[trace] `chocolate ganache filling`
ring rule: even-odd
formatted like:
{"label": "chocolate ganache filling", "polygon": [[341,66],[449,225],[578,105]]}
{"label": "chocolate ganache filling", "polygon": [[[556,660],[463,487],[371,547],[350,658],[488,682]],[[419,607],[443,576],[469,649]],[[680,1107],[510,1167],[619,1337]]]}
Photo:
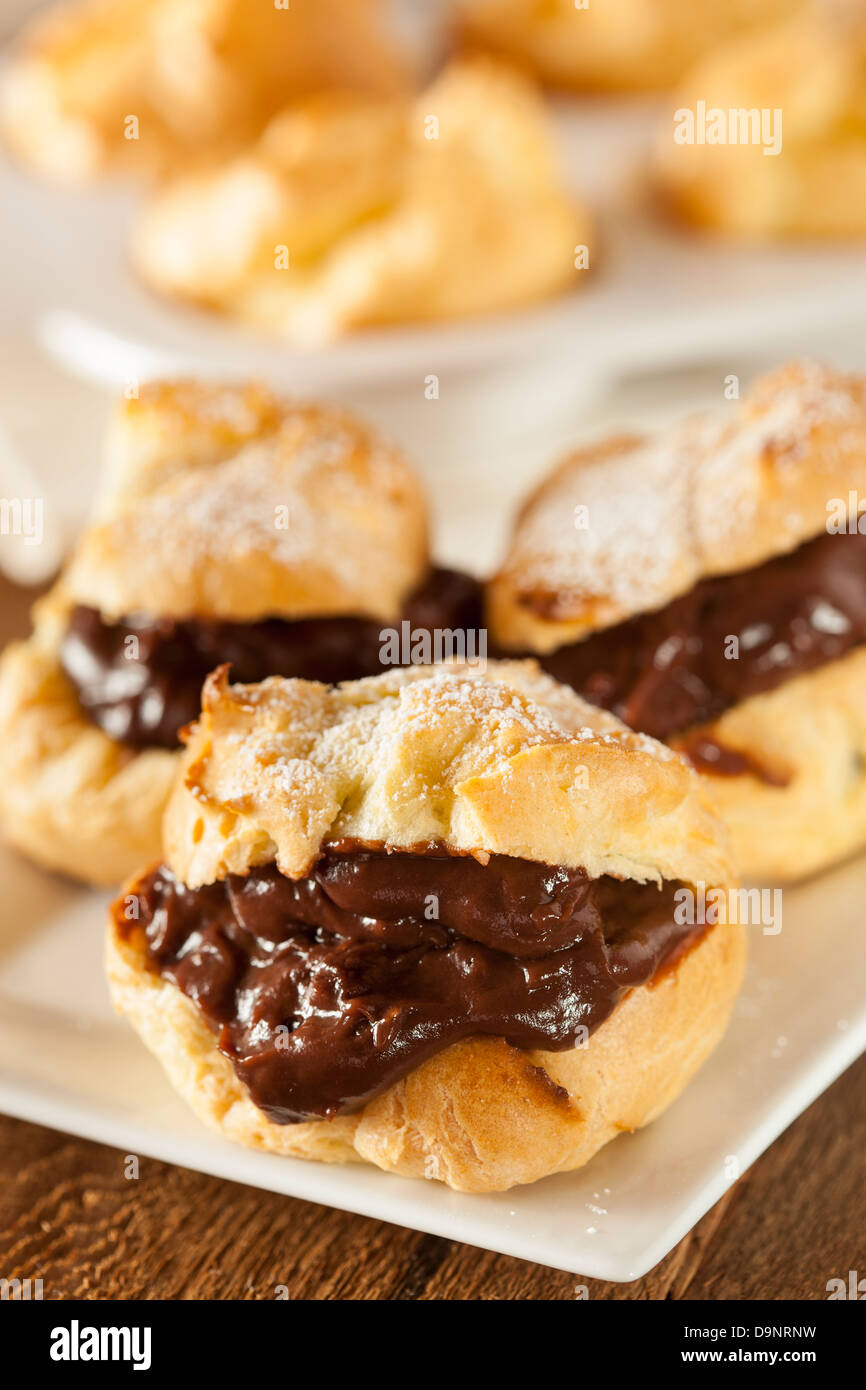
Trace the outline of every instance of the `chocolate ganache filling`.
{"label": "chocolate ganache filling", "polygon": [[[749,570],[700,581],[692,590],[659,610],[640,615],[539,658],[547,671],[595,704],[611,709],[633,728],[665,741],[690,726],[714,719],[744,698],[773,690],[788,679],[839,658],[866,640],[866,534],[823,534],[795,550]],[[729,770],[722,755],[701,760],[719,771]]]}
{"label": "chocolate ganache filling", "polygon": [[[381,673],[382,622],[353,616],[319,617],[297,620],[273,618],[247,623],[202,619],[177,620],[134,614],[115,623],[106,622],[96,609],[80,606],[73,608],[60,651],[60,661],[86,715],[115,741],[135,747],[177,747],[179,730],[198,716],[203,680],[218,664],[231,663],[233,681],[253,684],[274,674],[332,683]],[[415,630],[475,630],[481,627],[480,584],[468,575],[436,568],[406,602],[402,616]]]}
{"label": "chocolate ganache filling", "polygon": [[162,866],[138,883],[138,922],[117,921],[123,935],[144,928],[150,967],[173,982],[199,1007],[255,1104],[277,1124],[351,1112],[449,1044],[470,1036],[494,1035],[521,1049],[563,1050],[574,1046],[604,1021],[629,989],[646,983],[674,961],[706,928],[676,922],[675,883],[645,885],[495,854],[485,863],[434,844],[394,852],[340,840],[326,849],[307,877],[293,882],[271,865],[198,889],[187,888]]}

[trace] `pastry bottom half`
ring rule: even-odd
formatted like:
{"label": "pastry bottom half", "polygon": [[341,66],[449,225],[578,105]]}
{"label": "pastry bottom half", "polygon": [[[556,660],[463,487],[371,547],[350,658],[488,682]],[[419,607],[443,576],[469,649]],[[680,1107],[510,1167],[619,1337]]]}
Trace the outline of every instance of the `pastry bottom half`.
{"label": "pastry bottom half", "polygon": [[750,879],[790,882],[818,871],[866,847],[866,648],[861,647],[811,672],[792,679],[771,692],[748,698],[724,713],[719,719],[670,742],[676,747],[689,744],[698,732],[729,750],[745,755],[774,778],[771,782],[749,772],[733,776],[706,774],[716,810],[728,824],[739,874]]}
{"label": "pastry bottom half", "polygon": [[43,866],[98,885],[114,885],[160,853],[162,816],[178,763],[177,753],[158,749],[135,752],[116,743],[82,715],[75,692],[61,669],[55,650],[36,636],[8,647],[0,664],[0,723],[4,729],[0,747],[0,815],[6,840]]}
{"label": "pastry bottom half", "polygon": [[174,1086],[201,1120],[229,1140],[271,1153],[329,1162],[363,1161],[401,1175],[442,1181],[453,1189],[470,1192],[499,1191],[581,1166],[619,1132],[636,1130],[654,1119],[675,1099],[722,1038],[741,982],[745,957],[745,931],[741,926],[721,925],[710,928],[677,962],[648,985],[631,990],[583,1047],[558,1052],[520,1051],[497,1038],[468,1039],[446,1048],[350,1116],[285,1125],[274,1124],[252,1102],[194,1002],[148,967],[144,935],[140,930],[122,938],[113,922],[107,938],[107,971],[113,1001],[162,1064]]}

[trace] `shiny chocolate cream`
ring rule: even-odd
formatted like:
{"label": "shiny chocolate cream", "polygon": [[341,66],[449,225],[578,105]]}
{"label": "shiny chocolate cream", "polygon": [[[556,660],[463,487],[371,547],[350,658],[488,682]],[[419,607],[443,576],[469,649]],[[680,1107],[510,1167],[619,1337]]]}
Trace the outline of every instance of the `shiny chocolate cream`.
{"label": "shiny chocolate cream", "polygon": [[126,921],[118,904],[118,930],[126,936],[143,931],[150,968],[173,982],[197,1005],[255,1104],[276,1124],[349,1113],[453,1042],[477,1035],[501,1037],[518,1049],[564,1050],[573,1047],[606,1019],[626,992],[668,969],[707,928],[676,922],[676,883],[642,885],[496,854],[485,863],[434,844],[390,852],[349,840],[329,845],[307,877],[293,882],[271,865],[192,891],[161,866],[137,885],[138,921]]}
{"label": "shiny chocolate cream", "polygon": [[[839,658],[866,640],[866,534],[823,534],[795,550],[749,570],[700,581],[692,590],[659,610],[640,615],[539,658],[546,670],[591,702],[612,710],[631,727],[664,741],[694,725],[715,719],[731,706],[751,696],[773,690],[790,678]],[[709,769],[733,774],[744,770],[732,752],[717,748],[696,749],[696,760]]]}
{"label": "shiny chocolate cream", "polygon": [[[61,664],[86,715],[115,741],[134,747],[177,747],[179,730],[199,715],[202,683],[213,668],[230,662],[232,681],[252,684],[274,675],[334,683],[381,673],[382,623],[354,616],[320,617],[297,620],[273,618],[247,623],[202,619],[176,620],[136,614],[110,624],[93,608],[78,606],[72,610],[60,651]],[[436,568],[408,599],[401,616],[412,624],[413,630],[478,629],[482,624],[480,586],[472,576]]]}

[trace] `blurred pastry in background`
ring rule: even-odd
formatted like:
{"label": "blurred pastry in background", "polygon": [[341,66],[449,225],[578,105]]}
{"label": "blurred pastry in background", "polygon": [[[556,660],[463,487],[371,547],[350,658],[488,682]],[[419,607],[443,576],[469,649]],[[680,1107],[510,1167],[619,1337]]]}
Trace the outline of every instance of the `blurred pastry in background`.
{"label": "blurred pastry in background", "polygon": [[455,587],[429,571],[425,495],[401,454],[344,410],[286,403],[257,387],[223,387],[177,382],[153,384],[122,406],[113,429],[108,479],[94,524],[86,530],[54,589],[35,606],[33,636],[6,649],[0,664],[0,813],[6,838],[39,862],[93,882],[113,883],[160,852],[160,819],[178,758],[180,728],[198,715],[203,680],[214,667],[228,661],[239,679],[258,680],[274,673],[333,681],[381,671],[382,624],[392,623],[423,596],[428,616],[438,594],[453,607]]}
{"label": "blurred pastry in background", "polygon": [[271,333],[302,342],[326,341],[357,327],[407,320],[440,320],[525,305],[579,284],[590,231],[588,217],[563,187],[544,101],[531,83],[507,66],[482,59],[451,64],[413,104],[344,95],[316,97],[277,116],[250,150],[225,163],[181,176],[156,191],[140,215],[132,246],[133,262],[147,282],[161,293],[209,306]]}
{"label": "blurred pastry in background", "polygon": [[487,591],[490,637],[496,650],[535,654],[550,673],[637,729],[670,743],[707,775],[716,805],[730,826],[738,866],[747,876],[793,880],[866,846],[866,513],[866,393],[866,380],[808,363],[787,366],[761,379],[726,415],[693,418],[654,437],[618,437],[570,456],[530,497],[519,517],[507,558]]}
{"label": "blurred pastry in background", "polygon": [[710,810],[702,781],[666,748],[633,732],[526,663],[492,662],[483,673],[457,663],[397,671],[334,688],[275,678],[253,687],[228,685],[223,671],[208,681],[166,814],[163,862],[140,869],[110,912],[106,956],[111,996],[199,1117],[225,1138],[271,1153],[329,1162],[357,1160],[464,1191],[495,1191],[579,1167],[619,1133],[646,1125],[673,1101],[722,1038],[743,975],[745,927],[681,909],[708,883],[723,891],[732,881],[724,829]]}
{"label": "blurred pastry in background", "polygon": [[866,6],[859,0],[850,4],[815,4],[788,22],[722,47],[691,71],[672,100],[672,114],[659,134],[655,156],[655,184],[665,204],[689,223],[749,238],[866,236]]}
{"label": "blurred pastry in background", "polygon": [[151,173],[188,162],[213,149],[228,150],[249,142],[288,100],[324,89],[344,88],[386,94],[404,90],[408,79],[404,61],[383,30],[381,0],[295,0],[280,6],[273,0],[75,0],[52,8],[26,28],[13,50],[0,90],[0,126],[8,146],[19,159],[44,176],[68,182],[82,181],[109,170]]}
{"label": "blurred pastry in background", "polygon": [[802,0],[727,0],[723,3],[698,3],[692,0],[541,0],[454,0],[456,25],[464,44],[499,53],[524,63],[549,84],[568,89],[602,91],[665,89],[678,80],[691,64],[729,37],[790,14]]}

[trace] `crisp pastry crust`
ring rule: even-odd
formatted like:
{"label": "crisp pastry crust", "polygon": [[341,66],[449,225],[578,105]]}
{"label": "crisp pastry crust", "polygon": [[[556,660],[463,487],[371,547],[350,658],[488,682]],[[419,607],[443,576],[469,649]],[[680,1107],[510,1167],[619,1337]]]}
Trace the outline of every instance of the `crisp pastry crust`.
{"label": "crisp pastry crust", "polygon": [[743,399],[718,416],[697,416],[649,438],[615,438],[572,455],[532,493],[520,513],[505,562],[487,588],[488,620],[494,642],[505,649],[546,653],[638,613],[657,609],[691,589],[700,578],[743,570],[797,547],[826,529],[829,503],[866,491],[866,379],[809,362],[791,364],[761,378]]}
{"label": "crisp pastry crust", "polygon": [[145,280],[158,291],[213,307],[268,331],[299,340],[327,340],[356,327],[408,320],[435,320],[524,305],[577,284],[575,249],[589,243],[589,221],[568,197],[558,171],[547,115],[539,94],[515,71],[487,60],[452,63],[412,105],[345,95],[322,97],[288,108],[273,120],[256,143],[232,160],[173,180],[156,192],[140,216],[133,238],[132,259]]}
{"label": "crisp pastry crust", "polygon": [[54,603],[91,605],[110,620],[138,611],[176,618],[213,617],[242,622],[270,616],[288,618],[349,614],[391,620],[428,567],[425,499],[419,482],[398,450],[344,409],[286,403],[261,388],[231,388],[180,381],[145,385],[138,399],[123,403],[111,434],[111,455],[97,522],[84,533],[55,594]]}
{"label": "crisp pastry crust", "polygon": [[95,519],[101,521],[130,510],[177,477],[209,468],[233,458],[243,447],[278,431],[287,404],[265,387],[256,383],[214,385],[191,379],[155,380],[139,386],[134,395],[119,399],[109,422],[103,468],[94,508]]}
{"label": "crisp pastry crust", "polygon": [[[368,615],[389,622],[427,567],[425,502],[418,483],[401,456],[345,411],[311,406],[293,406],[257,387],[218,387],[190,382],[161,382],[143,387],[139,397],[121,404],[111,430],[108,465],[95,523],[84,535],[55,589],[35,606],[33,637],[8,649],[0,662],[0,816],[8,839],[40,862],[96,883],[116,883],[160,851],[160,821],[179,755],[169,751],[124,749],[86,719],[59,662],[59,648],[73,604],[92,605],[111,621],[131,613],[250,620],[263,616]],[[287,529],[279,529],[278,508],[286,508]]]}
{"label": "crisp pastry crust", "polygon": [[204,689],[202,718],[190,731],[182,769],[166,811],[164,847],[167,864],[192,888],[273,861],[289,878],[305,875],[326,840],[347,837],[405,847],[438,840],[458,850],[504,854],[640,880],[730,881],[730,867],[718,822],[707,808],[699,779],[680,757],[648,737],[628,731],[614,716],[596,709],[528,663],[490,662],[484,673],[461,663],[399,669],[332,689],[317,683],[273,677],[256,686],[229,686],[225,669],[210,677]]}
{"label": "crisp pastry crust", "polygon": [[699,101],[707,111],[779,112],[781,147],[768,157],[762,140],[732,143],[676,143],[672,121],[666,122],[656,145],[654,182],[663,199],[679,216],[697,225],[745,237],[816,236],[837,237],[862,236],[866,228],[866,140],[862,121],[866,96],[866,23],[861,5],[813,4],[785,23],[738,40],[711,53],[688,74],[672,101],[671,111],[696,110]]}
{"label": "crisp pastry crust", "polygon": [[[174,871],[191,887],[272,859],[289,876],[302,876],[324,841],[343,835],[405,847],[434,838],[455,849],[504,853],[643,879],[731,882],[723,829],[707,811],[699,777],[667,748],[634,733],[539,672],[534,663],[491,663],[484,674],[465,665],[409,669],[328,690],[312,683],[274,678],[257,687],[227,688],[224,673],[211,679],[166,819],[166,858]],[[722,1036],[741,980],[746,940],[742,926],[714,926],[651,984],[632,990],[583,1047],[562,1052],[520,1051],[497,1039],[474,1039],[450,1046],[349,1117],[279,1126],[256,1109],[193,1003],[149,968],[142,931],[119,932],[123,897],[108,934],[107,963],[112,996],[199,1116],[226,1137],[268,1151],[335,1162],[360,1159],[397,1173],[440,1180],[465,1192],[499,1190],[581,1165],[617,1132],[646,1124],[673,1100]]]}
{"label": "crisp pastry crust", "polygon": [[137,865],[159,853],[162,813],[177,769],[178,754],[158,749],[135,753],[117,744],[83,716],[74,691],[60,667],[52,633],[38,627],[33,637],[6,648],[0,661],[0,810],[5,840],[40,864],[94,884],[114,885],[130,874]]}
{"label": "crisp pastry crust", "polygon": [[545,81],[560,87],[606,91],[655,89],[671,85],[696,60],[732,35],[789,14],[799,0],[731,0],[721,5],[697,4],[692,0],[611,0],[579,6],[572,0],[472,0],[456,0],[457,24],[465,43],[508,55],[531,66]]}
{"label": "crisp pastry crust", "polygon": [[713,927],[674,967],[652,984],[632,991],[589,1039],[586,1047],[562,1052],[520,1051],[497,1039],[473,1039],[448,1047],[353,1115],[292,1125],[275,1125],[253,1104],[193,1002],[149,969],[141,936],[125,940],[110,926],[106,954],[111,997],[164,1067],[171,1082],[201,1120],[228,1140],[277,1154],[329,1162],[364,1161],[405,1176],[438,1180],[466,1192],[498,1191],[581,1166],[618,1133],[642,1128],[673,1101],[721,1040],[741,982],[745,955],[745,932],[742,926]]}
{"label": "crisp pastry crust", "polygon": [[404,62],[382,33],[380,0],[291,0],[291,5],[277,6],[270,0],[75,0],[52,8],[25,30],[15,49],[0,92],[0,128],[12,152],[42,175],[64,182],[81,182],[112,168],[148,174],[200,159],[203,153],[235,149],[254,136],[287,100],[315,91],[343,87],[386,94],[404,89],[407,78]]}
{"label": "crisp pastry crust", "polygon": [[671,740],[674,748],[688,743],[697,735],[705,735],[727,749],[742,753],[781,782],[776,786],[747,771],[732,777],[707,773],[704,777],[716,808],[728,825],[736,864],[746,878],[777,882],[795,881],[860,850],[866,843],[866,714],[863,693],[866,676],[866,648],[857,648],[841,659],[790,680],[772,692],[745,699],[714,721]]}

